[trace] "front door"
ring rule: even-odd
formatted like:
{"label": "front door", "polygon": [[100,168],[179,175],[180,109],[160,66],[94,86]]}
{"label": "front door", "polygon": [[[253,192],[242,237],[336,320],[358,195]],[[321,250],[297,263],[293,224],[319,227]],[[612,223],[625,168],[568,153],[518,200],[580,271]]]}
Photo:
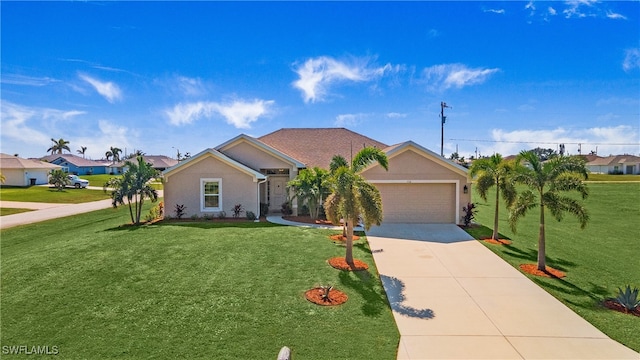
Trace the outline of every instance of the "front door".
{"label": "front door", "polygon": [[270,179],[270,198],[269,203],[271,212],[278,212],[281,210],[281,206],[286,200],[286,184],[289,177],[275,177],[271,176]]}

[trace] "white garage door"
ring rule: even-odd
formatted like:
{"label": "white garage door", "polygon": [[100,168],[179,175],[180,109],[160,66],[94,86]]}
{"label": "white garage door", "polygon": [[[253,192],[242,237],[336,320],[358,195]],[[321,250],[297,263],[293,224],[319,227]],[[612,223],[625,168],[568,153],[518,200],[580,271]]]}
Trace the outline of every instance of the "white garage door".
{"label": "white garage door", "polygon": [[407,184],[395,184],[375,184],[380,191],[382,197],[384,217],[383,222],[390,223],[456,223],[455,215],[456,213],[456,208],[455,184],[451,183]]}

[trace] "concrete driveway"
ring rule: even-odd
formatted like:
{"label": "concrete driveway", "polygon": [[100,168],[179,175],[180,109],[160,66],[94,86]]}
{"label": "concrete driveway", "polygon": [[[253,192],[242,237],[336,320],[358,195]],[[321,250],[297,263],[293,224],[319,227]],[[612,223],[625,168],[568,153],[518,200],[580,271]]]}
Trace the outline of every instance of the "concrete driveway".
{"label": "concrete driveway", "polygon": [[455,225],[443,224],[384,224],[370,230],[367,235],[375,261],[393,310],[393,314],[401,335],[397,359],[640,359],[640,354],[612,340],[568,308]]}

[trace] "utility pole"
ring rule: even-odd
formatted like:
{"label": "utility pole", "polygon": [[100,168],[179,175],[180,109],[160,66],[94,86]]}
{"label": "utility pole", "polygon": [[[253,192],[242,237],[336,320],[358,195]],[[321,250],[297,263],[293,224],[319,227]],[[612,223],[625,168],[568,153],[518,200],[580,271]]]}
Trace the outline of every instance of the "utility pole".
{"label": "utility pole", "polygon": [[445,102],[441,102],[441,115],[440,113],[441,121],[441,156],[444,157],[443,149],[444,139],[444,125],[446,121],[446,117],[444,114],[444,109],[446,108],[450,108]]}

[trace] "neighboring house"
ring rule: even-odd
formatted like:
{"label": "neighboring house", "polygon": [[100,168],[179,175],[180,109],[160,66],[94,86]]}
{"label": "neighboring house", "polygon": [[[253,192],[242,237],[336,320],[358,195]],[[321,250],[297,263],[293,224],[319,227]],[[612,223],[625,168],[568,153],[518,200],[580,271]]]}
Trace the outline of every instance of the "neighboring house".
{"label": "neighboring house", "polygon": [[587,162],[586,166],[591,173],[604,174],[640,174],[640,157],[631,155],[615,155],[617,156],[602,157],[598,157]]}
{"label": "neighboring house", "polygon": [[[151,164],[152,167],[160,172],[178,164],[178,160],[162,155],[143,155],[144,162]],[[126,171],[126,164],[125,164],[127,160],[124,160],[117,163],[113,163],[109,165],[109,173],[120,174]],[[128,161],[135,161],[135,159],[128,159]]]}
{"label": "neighboring house", "polygon": [[52,170],[62,168],[60,166],[32,159],[26,159],[15,156],[2,153],[0,156],[0,171],[6,179],[4,185],[17,186],[28,186],[46,184],[48,183],[48,175]]}
{"label": "neighboring house", "polygon": [[[247,210],[259,215],[260,203],[268,204],[270,212],[279,212],[282,204],[288,200],[287,182],[296,177],[300,169],[314,167],[328,168],[333,155],[341,155],[349,161],[362,147],[372,146],[382,149],[389,158],[389,171],[385,171],[377,164],[368,167],[360,173],[380,190],[383,204],[384,222],[457,223],[461,222],[462,208],[470,202],[471,186],[466,169],[411,141],[390,146],[343,128],[317,129],[299,128],[279,130],[258,138],[242,134],[214,148],[207,149],[164,171],[164,198],[169,216],[176,205],[184,205],[186,216],[207,214],[215,216],[222,210],[229,214],[233,205],[240,204]],[[292,208],[297,211],[295,201]]]}
{"label": "neighboring house", "polygon": [[107,168],[108,162],[97,160],[91,160],[72,154],[52,154],[39,159],[50,163],[62,166],[63,170],[71,174],[80,175],[91,175],[108,173]]}

